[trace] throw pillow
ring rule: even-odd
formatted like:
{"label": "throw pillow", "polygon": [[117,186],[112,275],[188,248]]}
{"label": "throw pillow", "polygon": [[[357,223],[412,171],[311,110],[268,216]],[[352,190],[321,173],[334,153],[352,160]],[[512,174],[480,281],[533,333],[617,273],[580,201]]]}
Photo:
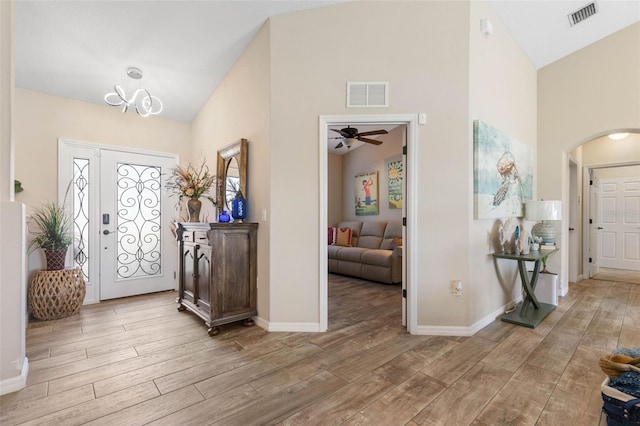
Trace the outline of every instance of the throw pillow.
{"label": "throw pillow", "polygon": [[348,228],[337,228],[336,231],[334,246],[335,245],[350,247],[353,245],[351,243],[352,239],[352,229]]}
{"label": "throw pillow", "polygon": [[402,246],[403,244],[402,238],[395,237],[394,239],[393,237],[393,246],[396,247]]}
{"label": "throw pillow", "polygon": [[335,242],[336,232],[336,228],[334,227],[328,227],[328,243],[329,245],[333,245]]}

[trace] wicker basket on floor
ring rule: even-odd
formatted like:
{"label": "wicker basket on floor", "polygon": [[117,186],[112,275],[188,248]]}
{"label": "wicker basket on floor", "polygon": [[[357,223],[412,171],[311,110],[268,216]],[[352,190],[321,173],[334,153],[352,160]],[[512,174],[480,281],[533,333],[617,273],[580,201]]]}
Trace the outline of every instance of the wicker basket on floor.
{"label": "wicker basket on floor", "polygon": [[80,268],[79,267],[60,270],[46,270],[38,271],[33,278],[29,287],[28,295],[30,309],[34,318],[41,320],[49,320],[63,318],[79,312],[83,302],[86,291],[86,285]]}

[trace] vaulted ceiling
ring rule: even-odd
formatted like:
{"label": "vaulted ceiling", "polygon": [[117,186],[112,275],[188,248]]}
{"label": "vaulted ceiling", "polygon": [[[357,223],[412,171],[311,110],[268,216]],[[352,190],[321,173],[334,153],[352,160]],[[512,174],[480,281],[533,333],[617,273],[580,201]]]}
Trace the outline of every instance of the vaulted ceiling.
{"label": "vaulted ceiling", "polygon": [[[18,87],[98,104],[102,104],[105,93],[112,90],[114,85],[139,84],[125,76],[127,68],[132,66],[140,68],[144,74],[140,84],[165,102],[162,116],[175,120],[191,121],[268,18],[273,15],[335,4],[345,0],[296,0],[274,1],[264,0],[242,1],[235,0],[113,1],[32,1],[18,0],[15,4],[15,80]],[[640,1],[598,0],[596,15],[573,27],[569,25],[567,14],[585,5],[585,1],[503,1],[491,0],[491,4],[534,65],[539,68],[640,20]]]}

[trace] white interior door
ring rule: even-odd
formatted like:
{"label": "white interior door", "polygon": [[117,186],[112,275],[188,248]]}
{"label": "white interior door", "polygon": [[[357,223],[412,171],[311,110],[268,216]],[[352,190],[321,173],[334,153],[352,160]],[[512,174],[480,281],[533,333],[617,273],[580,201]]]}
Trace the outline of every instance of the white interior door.
{"label": "white interior door", "polygon": [[640,177],[627,178],[609,178],[600,180],[600,201],[598,205],[599,216],[601,221],[601,228],[599,258],[599,266],[611,268],[634,270],[640,270]]}
{"label": "white interior door", "polygon": [[600,244],[599,240],[601,227],[600,224],[599,211],[598,206],[600,201],[599,192],[599,186],[597,177],[593,176],[590,188],[590,201],[589,205],[590,213],[590,219],[589,228],[590,232],[589,255],[590,262],[589,277],[595,276],[599,271],[599,248]]}
{"label": "white interior door", "polygon": [[134,152],[91,144],[59,140],[59,194],[66,194],[65,188],[69,187],[66,203],[72,206],[74,235],[73,250],[70,250],[68,264],[81,267],[87,284],[85,303],[92,303],[107,299],[174,289],[177,252],[171,228],[172,203],[164,189],[164,182],[170,170],[176,163],[176,155]]}

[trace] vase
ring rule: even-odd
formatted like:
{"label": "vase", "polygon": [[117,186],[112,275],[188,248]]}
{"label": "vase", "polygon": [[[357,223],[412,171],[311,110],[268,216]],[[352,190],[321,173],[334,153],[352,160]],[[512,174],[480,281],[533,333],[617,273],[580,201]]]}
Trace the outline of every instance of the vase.
{"label": "vase", "polygon": [[528,231],[524,230],[522,230],[520,234],[519,238],[517,242],[517,247],[519,252],[524,255],[528,255],[530,251],[530,237]]}
{"label": "vase", "polygon": [[246,201],[243,196],[241,191],[238,191],[232,203],[232,216],[236,222],[241,223],[246,217]]}
{"label": "vase", "polygon": [[55,270],[60,270],[64,269],[67,250],[67,248],[63,249],[55,250],[44,250],[45,254],[46,264],[46,270],[52,271]]}
{"label": "vase", "polygon": [[199,222],[199,219],[202,203],[198,198],[189,198],[187,202],[188,218],[188,222]]}
{"label": "vase", "polygon": [[230,216],[225,209],[219,214],[218,218],[218,222],[222,223],[226,223],[230,222],[231,217]]}

